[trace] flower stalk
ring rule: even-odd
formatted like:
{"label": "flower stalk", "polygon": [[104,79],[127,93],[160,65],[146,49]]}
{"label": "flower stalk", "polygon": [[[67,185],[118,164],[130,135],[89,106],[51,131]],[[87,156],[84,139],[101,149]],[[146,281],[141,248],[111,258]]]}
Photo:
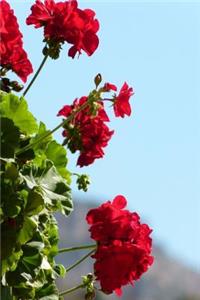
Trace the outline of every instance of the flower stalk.
{"label": "flower stalk", "polygon": [[73,251],[81,250],[90,249],[94,249],[96,248],[96,244],[91,244],[93,245],[80,246],[76,247],[64,248],[58,250],[59,255],[61,253],[63,253]]}
{"label": "flower stalk", "polygon": [[28,92],[31,87],[38,76],[44,65],[48,57],[48,52],[44,57],[38,69],[33,77],[31,81],[25,90],[22,95],[22,97],[26,97],[25,96]]}
{"label": "flower stalk", "polygon": [[66,272],[68,272],[77,266],[86,259],[90,256],[91,256],[91,255],[95,250],[96,249],[92,249],[92,250],[80,259],[70,266],[71,267],[66,268]]}
{"label": "flower stalk", "polygon": [[86,286],[84,284],[80,284],[80,285],[74,287],[70,289],[64,291],[59,294],[59,296],[62,296],[73,292],[81,288],[84,288]]}

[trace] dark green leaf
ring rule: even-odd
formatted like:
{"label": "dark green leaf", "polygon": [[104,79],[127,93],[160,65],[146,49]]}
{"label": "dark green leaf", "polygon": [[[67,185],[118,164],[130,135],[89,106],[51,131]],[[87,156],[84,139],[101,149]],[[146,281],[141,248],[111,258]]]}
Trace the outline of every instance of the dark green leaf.
{"label": "dark green leaf", "polygon": [[15,249],[16,245],[16,228],[9,223],[9,221],[5,222],[4,222],[1,227],[1,240],[5,242],[1,244],[1,259],[5,259],[11,255]]}
{"label": "dark green leaf", "polygon": [[4,299],[9,300],[13,300],[13,297],[10,292],[10,290],[11,292],[10,287],[7,287],[1,286],[0,290],[0,294],[3,300]]}
{"label": "dark green leaf", "polygon": [[17,179],[19,175],[16,165],[12,163],[7,163],[6,166],[5,171],[5,175],[4,175],[6,179],[9,179],[13,181]]}
{"label": "dark green leaf", "polygon": [[19,129],[14,125],[13,121],[7,118],[1,118],[1,156],[3,157],[10,158],[14,157],[15,150],[17,147],[19,143],[19,139],[20,135]]}
{"label": "dark green leaf", "polygon": [[39,213],[44,207],[44,200],[41,193],[37,188],[38,187],[34,187],[29,193],[28,196],[27,205],[26,203],[25,213],[29,216],[35,215]]}

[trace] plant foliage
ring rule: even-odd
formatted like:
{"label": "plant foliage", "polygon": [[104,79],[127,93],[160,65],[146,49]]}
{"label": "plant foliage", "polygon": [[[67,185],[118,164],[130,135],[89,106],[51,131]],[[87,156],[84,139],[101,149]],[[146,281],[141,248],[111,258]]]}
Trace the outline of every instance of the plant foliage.
{"label": "plant foliage", "polygon": [[[50,134],[47,138],[40,139],[49,132],[43,123],[38,124],[33,116],[28,110],[27,102],[10,93],[1,93],[0,104],[2,137],[1,166],[1,188],[2,192],[1,211],[2,245],[2,273],[4,285],[8,285],[17,299],[43,299],[48,300],[58,299],[58,291],[55,284],[55,279],[59,276],[64,276],[65,272],[65,268],[61,265],[56,265],[54,258],[57,253],[59,236],[57,223],[54,216],[54,212],[60,212],[67,216],[70,214],[73,208],[71,196],[71,190],[69,186],[70,178],[70,173],[67,169],[67,161],[66,150],[54,140]],[[34,144],[28,150],[18,154],[21,148]]]}

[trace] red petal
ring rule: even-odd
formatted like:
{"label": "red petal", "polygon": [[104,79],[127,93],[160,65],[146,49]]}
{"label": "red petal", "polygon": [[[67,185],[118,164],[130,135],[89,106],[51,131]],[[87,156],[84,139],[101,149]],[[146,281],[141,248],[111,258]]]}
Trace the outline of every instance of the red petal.
{"label": "red petal", "polygon": [[125,197],[121,195],[119,195],[115,197],[112,203],[115,207],[119,209],[124,209],[122,208],[126,207],[127,203],[127,201]]}

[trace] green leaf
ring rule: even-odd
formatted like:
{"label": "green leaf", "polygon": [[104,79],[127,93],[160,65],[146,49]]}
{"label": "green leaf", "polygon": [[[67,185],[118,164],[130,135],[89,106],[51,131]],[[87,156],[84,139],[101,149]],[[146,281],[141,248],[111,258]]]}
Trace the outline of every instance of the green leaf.
{"label": "green leaf", "polygon": [[24,219],[23,226],[20,231],[18,235],[18,239],[16,240],[22,244],[23,244],[30,240],[32,237],[34,233],[37,228],[37,222],[32,218],[34,217],[25,217]]}
{"label": "green leaf", "polygon": [[55,284],[51,283],[53,284],[47,284],[42,287],[38,292],[37,294],[36,294],[38,298],[36,299],[43,300],[56,300],[60,299],[58,297],[58,290]]}
{"label": "green leaf", "polygon": [[19,139],[20,135],[19,129],[14,125],[13,121],[7,118],[1,118],[1,156],[6,158],[10,158],[14,157],[15,150],[17,147],[19,143]]}
{"label": "green leaf", "polygon": [[5,173],[4,175],[6,179],[10,179],[12,181],[16,180],[18,178],[19,174],[19,173],[15,164],[13,163],[7,163],[5,169]]}
{"label": "green leaf", "polygon": [[2,269],[1,271],[3,276],[7,271],[14,271],[16,269],[18,262],[20,258],[23,254],[22,250],[19,250],[19,251],[15,249],[11,255],[5,259],[2,260]]}
{"label": "green leaf", "polygon": [[10,294],[10,290],[11,291],[9,287],[7,287],[1,286],[1,295],[2,299],[11,300],[13,300],[13,296]]}
{"label": "green leaf", "polygon": [[38,191],[37,187],[35,187],[29,192],[26,206],[25,211],[25,213],[29,216],[35,215],[42,211],[42,210],[44,207],[44,200],[42,195],[40,191]]}
{"label": "green leaf", "polygon": [[46,208],[52,211],[60,211],[66,215],[68,215],[72,210],[71,190],[62,177],[58,173],[54,165],[50,161],[46,161],[46,168],[38,168],[32,165],[28,165],[23,168],[22,172],[22,176],[26,182],[27,186],[31,189],[35,187],[41,190],[42,194],[45,204]]}
{"label": "green leaf", "polygon": [[54,266],[54,271],[56,272],[57,276],[64,278],[66,273],[66,269],[62,264],[58,264]]}
{"label": "green leaf", "polygon": [[31,288],[33,287],[28,287],[27,288],[26,283],[22,284],[21,284],[19,288],[13,288],[13,294],[16,296],[15,299],[35,299],[35,289]]}
{"label": "green leaf", "polygon": [[16,247],[16,227],[12,226],[13,225],[8,222],[4,222],[1,227],[1,240],[5,242],[1,243],[1,258],[2,260],[7,258],[12,254]]}
{"label": "green leaf", "polygon": [[54,140],[48,144],[45,154],[46,154],[47,158],[48,159],[52,161],[57,169],[60,175],[66,179],[69,184],[70,182],[70,173],[66,168],[68,161],[67,156],[67,152],[65,148]]}
{"label": "green leaf", "polygon": [[57,221],[53,215],[46,214],[42,214],[44,215],[40,215],[40,222],[45,225],[43,232],[43,238],[45,243],[45,247],[43,251],[43,253],[47,256],[49,261],[53,261],[54,256],[58,253],[58,245],[59,237]]}
{"label": "green leaf", "polygon": [[47,130],[45,124],[42,122],[40,122],[38,131],[36,135],[31,139],[31,143],[36,143],[33,147],[33,148],[35,152],[37,150],[42,152],[43,151],[46,149],[47,145],[52,139],[52,135],[50,135],[44,139],[43,139],[39,142],[38,143],[36,142],[48,133],[51,131],[49,130]]}
{"label": "green leaf", "polygon": [[1,200],[1,206],[4,216],[3,214],[3,219],[6,220],[9,218],[15,218],[20,213],[21,209],[21,208],[24,204],[24,199],[20,197],[20,196],[16,190],[16,185],[20,184],[21,182],[20,183],[21,178],[19,177],[19,173],[17,169],[17,166],[13,163],[8,163],[3,166],[5,171],[1,173],[1,193],[2,191]]}
{"label": "green leaf", "polygon": [[44,167],[44,163],[47,159],[51,160],[54,164],[59,174],[67,180],[68,184],[72,183],[71,182],[70,173],[66,168],[68,161],[67,156],[67,152],[65,148],[54,140],[52,140],[52,136],[51,135],[37,143],[36,142],[38,141],[50,131],[46,129],[46,125],[41,122],[39,126],[39,128],[38,132],[35,137],[31,138],[31,143],[36,143],[33,148],[34,151],[36,155],[34,162],[35,163],[40,167]]}
{"label": "green leaf", "polygon": [[[10,218],[14,218],[19,215],[19,214],[21,210],[21,209],[20,205],[16,205],[20,203],[19,202],[18,199],[17,199],[13,196],[14,197],[10,197],[9,201],[8,201],[4,204],[3,211],[6,216]],[[17,200],[17,204],[16,201],[16,199]]]}
{"label": "green leaf", "polygon": [[29,265],[38,266],[41,264],[41,259],[42,259],[40,254],[38,253],[34,254],[36,255],[28,256],[24,256],[23,258],[23,262]]}
{"label": "green leaf", "polygon": [[0,93],[0,114],[2,117],[6,117],[13,120],[14,123],[23,133],[28,134],[32,134],[36,132],[38,128],[36,121],[31,112],[28,111],[28,106],[26,101],[23,97],[19,99],[16,95],[9,93]]}
{"label": "green leaf", "polygon": [[44,243],[40,241],[37,241],[33,240],[33,241],[26,243],[27,248],[28,247],[31,247],[38,250],[40,252],[42,249],[43,251],[44,245]]}

